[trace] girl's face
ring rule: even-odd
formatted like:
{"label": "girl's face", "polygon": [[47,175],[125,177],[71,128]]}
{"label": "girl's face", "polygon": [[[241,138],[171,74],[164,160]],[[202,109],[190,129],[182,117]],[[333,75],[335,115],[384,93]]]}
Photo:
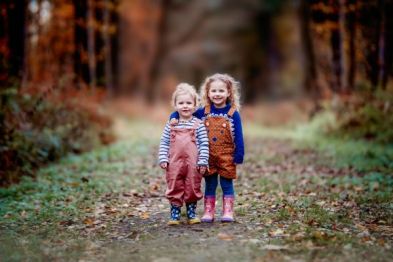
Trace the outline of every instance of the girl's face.
{"label": "girl's face", "polygon": [[192,118],[192,115],[195,110],[195,99],[189,94],[179,94],[176,98],[175,103],[175,107],[176,111],[178,111],[180,119],[183,120],[188,120]]}
{"label": "girl's face", "polygon": [[227,99],[228,99],[230,95],[227,87],[225,83],[221,81],[214,81],[210,84],[210,88],[208,94],[209,100],[213,103],[216,108],[222,108],[226,106]]}

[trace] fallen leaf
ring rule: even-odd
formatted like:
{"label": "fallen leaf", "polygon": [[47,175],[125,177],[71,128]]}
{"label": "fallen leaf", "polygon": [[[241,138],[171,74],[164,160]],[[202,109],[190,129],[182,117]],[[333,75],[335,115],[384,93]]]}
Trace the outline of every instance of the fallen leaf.
{"label": "fallen leaf", "polygon": [[381,239],[377,239],[379,240],[377,241],[380,246],[384,246],[385,244],[385,240],[383,238],[379,238]]}
{"label": "fallen leaf", "polygon": [[138,216],[142,219],[148,219],[150,216],[148,212],[144,212],[142,213]]}
{"label": "fallen leaf", "polygon": [[278,230],[269,231],[269,235],[273,237],[280,236],[282,236],[284,233],[285,232],[281,229],[276,229]]}
{"label": "fallen leaf", "polygon": [[233,240],[234,237],[233,236],[226,233],[220,232],[217,236],[218,238],[222,240],[229,241]]}
{"label": "fallen leaf", "polygon": [[94,219],[92,218],[85,218],[83,221],[84,224],[89,226],[93,226],[94,224]]}

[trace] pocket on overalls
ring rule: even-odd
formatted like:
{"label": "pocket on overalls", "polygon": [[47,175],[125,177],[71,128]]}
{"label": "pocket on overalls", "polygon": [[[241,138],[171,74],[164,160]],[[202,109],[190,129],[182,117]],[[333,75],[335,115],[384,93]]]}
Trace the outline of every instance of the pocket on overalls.
{"label": "pocket on overalls", "polygon": [[166,172],[166,177],[167,181],[169,179],[175,179],[176,177],[176,175],[179,171],[179,164],[177,163],[168,163],[168,166]]}

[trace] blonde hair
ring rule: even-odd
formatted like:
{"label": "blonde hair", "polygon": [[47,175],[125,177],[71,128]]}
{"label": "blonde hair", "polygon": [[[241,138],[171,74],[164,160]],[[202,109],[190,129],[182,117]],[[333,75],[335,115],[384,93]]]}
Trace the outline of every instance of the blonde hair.
{"label": "blonde hair", "polygon": [[193,99],[195,103],[195,107],[197,107],[199,104],[199,97],[194,87],[194,86],[191,85],[186,83],[181,83],[177,85],[175,90],[172,95],[172,100],[171,102],[173,107],[175,107],[176,101],[177,96],[185,94],[190,94]]}
{"label": "blonde hair", "polygon": [[221,74],[217,73],[213,75],[208,77],[207,77],[201,87],[200,94],[201,92],[201,97],[203,106],[207,106],[211,105],[211,102],[208,96],[209,91],[211,83],[215,81],[220,81],[224,83],[228,89],[229,95],[228,99],[232,106],[236,108],[236,110],[240,110],[240,83],[234,79],[234,78],[227,74]]}

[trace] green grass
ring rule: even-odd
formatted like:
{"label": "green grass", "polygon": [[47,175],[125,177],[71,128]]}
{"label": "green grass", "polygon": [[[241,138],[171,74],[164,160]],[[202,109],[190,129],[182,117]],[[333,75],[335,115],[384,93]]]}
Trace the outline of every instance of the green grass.
{"label": "green grass", "polygon": [[[290,129],[268,129],[250,124],[245,124],[245,135],[249,138],[257,137],[261,141],[265,138],[287,139],[295,148],[315,150],[321,155],[315,161],[300,153],[297,164],[308,166],[314,164],[334,168],[351,167],[361,173],[357,175],[334,175],[304,176],[291,170],[284,169],[272,174],[260,175],[257,171],[265,165],[278,165],[287,160],[283,155],[265,155],[255,152],[245,164],[253,167],[246,171],[255,176],[255,181],[243,180],[255,184],[252,189],[264,193],[259,199],[243,200],[243,205],[236,206],[236,215],[243,220],[255,213],[252,220],[259,221],[263,227],[261,233],[266,234],[280,225],[290,235],[282,239],[271,238],[269,243],[299,245],[299,250],[305,248],[305,252],[309,252],[304,246],[310,241],[317,246],[327,246],[331,247],[358,244],[355,230],[349,234],[338,231],[347,227],[353,230],[352,208],[340,207],[335,206],[334,202],[354,201],[358,206],[360,220],[378,223],[392,224],[393,206],[390,202],[393,197],[393,180],[390,166],[379,167],[385,160],[378,159],[381,150],[389,157],[391,153],[389,146],[378,145],[363,141],[342,140],[327,136],[319,131],[315,122]],[[128,131],[118,143],[81,155],[71,155],[63,159],[59,163],[50,165],[40,170],[35,179],[26,177],[19,184],[0,189],[0,254],[4,254],[14,262],[31,256],[31,260],[50,259],[45,248],[58,249],[60,244],[47,244],[59,241],[67,241],[67,248],[54,251],[59,253],[56,259],[73,260],[78,259],[89,244],[89,239],[80,235],[78,228],[68,231],[58,225],[66,220],[77,224],[89,213],[88,208],[94,207],[100,197],[107,193],[118,193],[133,190],[140,192],[145,186],[143,177],[148,177],[159,171],[154,161],[161,128],[142,122],[134,122],[124,129]],[[112,225],[109,220],[106,231],[110,233]],[[293,238],[297,233],[302,233],[299,239]],[[103,241],[109,237],[96,235]],[[347,194],[347,199],[343,201],[343,192]],[[362,149],[372,153],[362,154]],[[248,179],[246,173],[242,179]],[[150,237],[142,234],[141,238]],[[242,197],[239,193],[239,204]],[[12,248],[20,245],[19,249]]]}
{"label": "green grass", "polygon": [[[333,115],[329,113],[325,113],[318,116],[309,123],[301,123],[295,126],[290,127],[268,128],[264,128],[261,126],[250,123],[247,123],[248,127],[245,131],[246,135],[250,137],[266,137],[291,140],[296,147],[302,149],[314,149],[321,152],[331,159],[331,165],[342,168],[353,168],[360,172],[379,172],[385,174],[393,174],[393,144],[380,144],[358,139],[356,140],[349,137],[339,137],[332,135],[328,135],[326,130],[335,125],[335,119]],[[270,160],[279,163],[281,159],[280,155]]]}
{"label": "green grass", "polygon": [[338,221],[338,217],[336,213],[328,211],[325,209],[317,205],[312,205],[310,206],[304,210],[304,222],[309,224],[314,223],[325,226],[330,225],[335,222]]}
{"label": "green grass", "polygon": [[[138,192],[142,188],[135,185],[135,176],[156,172],[156,169],[140,160],[150,153],[152,144],[156,144],[158,140],[158,133],[154,131],[142,136],[141,131],[147,124],[136,122],[127,140],[123,140],[108,147],[103,147],[91,152],[80,155],[70,155],[56,164],[52,164],[39,170],[35,177],[23,177],[21,182],[6,188],[0,188],[0,230],[23,232],[36,230],[35,226],[45,225],[41,230],[50,225],[56,226],[63,221],[74,221],[82,219],[87,212],[86,209],[94,205],[100,195],[109,192],[122,192],[133,189]],[[134,131],[139,136],[132,136]]]}

